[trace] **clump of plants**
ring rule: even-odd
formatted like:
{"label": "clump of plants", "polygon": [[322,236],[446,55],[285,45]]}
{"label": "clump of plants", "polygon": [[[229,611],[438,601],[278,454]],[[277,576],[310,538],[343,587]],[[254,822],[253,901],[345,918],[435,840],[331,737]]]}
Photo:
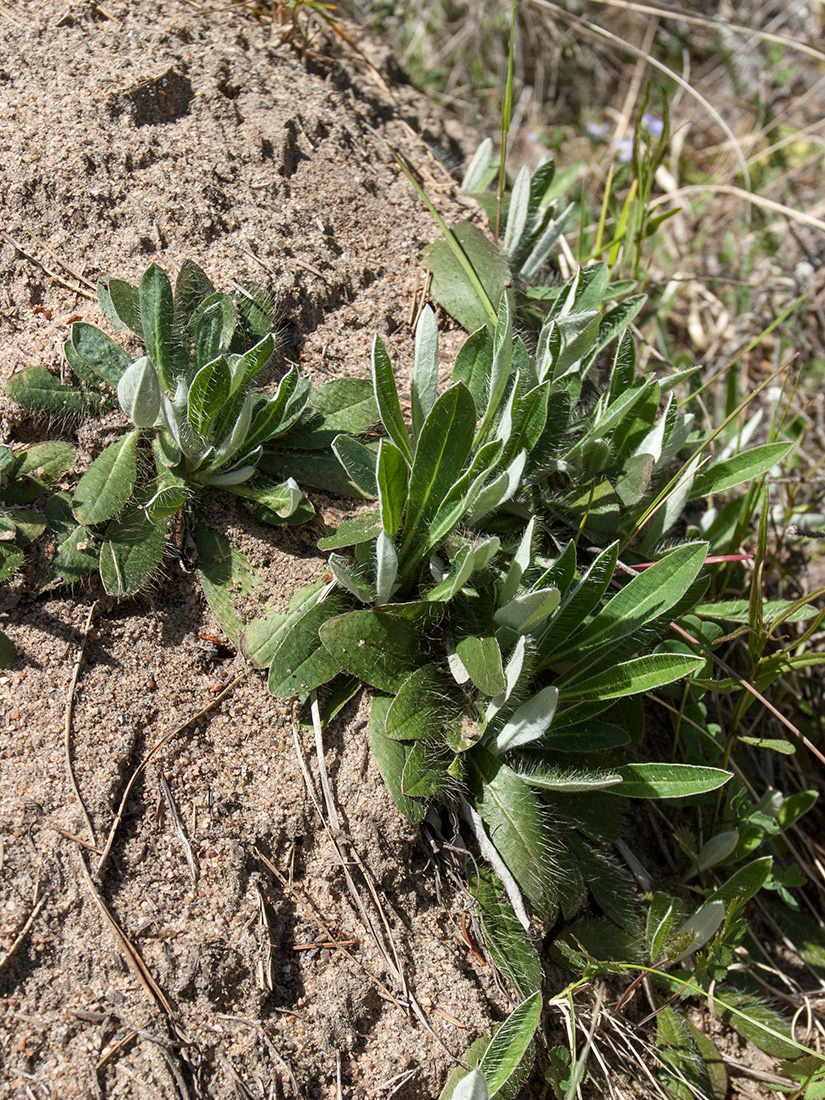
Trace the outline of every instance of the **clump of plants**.
{"label": "clump of plants", "polygon": [[34,412],[60,418],[87,416],[114,406],[114,398],[133,425],[105,448],[84,473],[73,494],[58,494],[47,504],[46,517],[59,539],[51,570],[64,580],[74,580],[98,567],[107,592],[118,597],[136,592],[154,575],[163,555],[171,520],[206,489],[221,489],[252,501],[259,519],[273,523],[303,521],[313,512],[293,478],[275,484],[258,471],[265,447],[286,435],[307,410],[310,382],[290,367],[273,392],[253,389],[254,378],[274,358],[273,313],[264,291],[254,286],[239,289],[231,296],[217,292],[199,266],[187,261],[181,268],[174,290],[167,275],[154,263],[146,270],[137,287],[116,279],[103,280],[98,291],[103,310],[115,331],[131,330],[146,352],[134,360],[118,343],[93,324],[75,323],[63,351],[75,379],[63,383],[43,367],[32,367],[9,380],[6,391],[19,403]]}

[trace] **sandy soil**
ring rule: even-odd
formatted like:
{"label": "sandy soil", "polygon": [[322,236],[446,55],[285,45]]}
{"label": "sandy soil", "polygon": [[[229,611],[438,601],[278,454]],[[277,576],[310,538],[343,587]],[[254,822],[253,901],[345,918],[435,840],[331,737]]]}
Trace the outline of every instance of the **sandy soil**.
{"label": "sandy soil", "polygon": [[[16,645],[20,659],[0,677],[0,1097],[423,1097],[436,1095],[454,1058],[509,1005],[459,930],[464,902],[438,875],[419,833],[400,819],[369,757],[364,700],[355,699],[326,731],[326,760],[343,830],[366,870],[351,869],[383,945],[397,950],[403,982],[387,963],[347,890],[337,853],[308,794],[295,745],[292,708],[268,696],[262,673],[204,635],[221,636],[185,557],[170,549],[161,579],[148,593],[116,603],[94,582],[32,594],[29,569],[0,592],[0,623]],[[420,275],[416,259],[436,229],[391,160],[386,141],[406,152],[447,214],[457,211],[454,187],[431,150],[454,158],[460,151],[422,99],[397,83],[379,48],[364,40],[375,68],[335,37],[315,37],[305,55],[242,11],[208,12],[179,2],[15,0],[0,11],[0,376],[37,363],[59,370],[70,317],[104,324],[91,288],[106,273],[135,281],[153,259],[174,272],[186,257],[198,261],[221,290],[230,278],[262,281],[279,301],[281,353],[318,379],[366,374],[372,333],[383,333],[403,370],[411,361],[410,315]],[[206,500],[207,521],[245,552],[263,579],[246,610],[284,606],[297,586],[315,577],[322,562],[314,543],[348,505],[315,493],[318,518],[304,528],[276,530],[255,524],[239,502]],[[106,443],[115,420],[71,426],[36,422],[4,398],[0,412],[1,439],[21,444],[59,435],[79,445],[68,487]],[[211,703],[215,706],[164,743],[135,783],[102,875],[89,845],[103,846],[130,776],[161,739]],[[65,758],[67,701],[79,666],[68,745],[94,832],[93,842],[69,782]],[[297,743],[318,786],[312,734],[302,730]],[[385,926],[367,890],[368,879],[382,900]]]}

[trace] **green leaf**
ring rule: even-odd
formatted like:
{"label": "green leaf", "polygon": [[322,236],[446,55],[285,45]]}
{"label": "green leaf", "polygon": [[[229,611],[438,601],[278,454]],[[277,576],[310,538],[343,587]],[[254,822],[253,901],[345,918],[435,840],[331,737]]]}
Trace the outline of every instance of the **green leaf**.
{"label": "green leaf", "polygon": [[155,426],[160,408],[161,394],[156,371],[148,357],[143,356],[130,365],[123,373],[117,387],[118,400],[121,408],[137,428],[150,428]]}
{"label": "green leaf", "polygon": [[324,624],[321,630],[321,640],[338,667],[345,669],[379,690],[396,693],[409,674],[426,662],[425,640],[413,624],[407,620],[383,611],[360,610],[341,615]]}
{"label": "green leaf", "polygon": [[544,738],[544,745],[554,752],[595,752],[617,747],[626,744],[630,741],[630,736],[623,728],[608,722],[592,719],[581,724],[549,729]]}
{"label": "green leaf", "polygon": [[743,903],[755,895],[763,886],[769,877],[773,862],[772,857],[766,856],[755,860],[741,867],[718,889],[709,896],[708,902],[718,900],[724,902],[726,906],[732,902]]}
{"label": "green leaf", "polygon": [[519,634],[533,633],[540,628],[548,617],[558,606],[560,598],[558,588],[544,588],[531,591],[516,597],[498,609],[495,615],[496,624],[507,627]]}
{"label": "green leaf", "polygon": [[343,521],[339,524],[334,533],[319,540],[318,547],[324,551],[359,545],[374,540],[382,530],[381,515],[377,512],[370,511]]}
{"label": "green leaf", "polygon": [[411,387],[411,411],[414,440],[418,438],[424,422],[436,400],[439,364],[438,331],[434,313],[427,305],[422,311],[416,328],[414,369]]}
{"label": "green leaf", "polygon": [[736,984],[731,980],[714,988],[714,1006],[720,1017],[730,1026],[767,1053],[776,1058],[791,1058],[800,1054],[800,1045],[795,1042],[789,1024],[782,1016],[759,999],[742,978],[736,978]]}
{"label": "green leaf", "polygon": [[[314,451],[294,452],[267,447],[258,462],[258,469],[276,478],[293,477],[304,487],[316,487],[330,494],[353,498],[376,497],[377,490],[374,484],[374,473],[372,492],[365,492],[350,480],[336,454],[331,451]],[[375,454],[367,451],[374,463]]]}
{"label": "green leaf", "polygon": [[174,311],[172,287],[167,275],[156,263],[152,263],[143,274],[139,288],[139,309],[142,332],[146,353],[155,365],[162,388],[166,393],[174,393],[175,379],[172,362],[174,341]]}
{"label": "green leaf", "polygon": [[372,370],[375,399],[381,420],[391,439],[407,461],[411,463],[413,459],[412,445],[402,415],[392,365],[384,344],[380,337],[375,335],[372,351]]}
{"label": "green leaf", "polygon": [[103,451],[92,463],[78,484],[74,497],[73,511],[76,517],[83,524],[94,525],[110,519],[123,509],[134,488],[136,476],[136,451],[140,430],[135,430],[122,436]]}
{"label": "green leaf", "polygon": [[408,796],[426,799],[442,793],[449,786],[451,778],[449,768],[454,756],[443,743],[425,740],[416,740],[412,745],[406,759],[401,782],[403,793]]}
{"label": "green leaf", "polygon": [[674,1072],[665,1071],[662,1082],[675,1100],[693,1100],[698,1097],[708,1100],[724,1100],[727,1090],[727,1081],[722,1058],[707,1038],[693,1027],[670,1006],[662,1006],[657,1015],[657,1040],[658,1052],[665,1066]]}
{"label": "green leaf", "polygon": [[11,462],[7,466],[4,476],[8,478],[8,482],[0,488],[0,498],[7,504],[26,504],[40,496],[52,487],[59,476],[73,463],[75,456],[75,448],[70,444],[59,441],[49,441],[28,447],[21,451],[14,452]]}
{"label": "green leaf", "polygon": [[371,749],[377,766],[395,803],[408,819],[414,823],[421,822],[427,811],[426,804],[406,796],[402,789],[402,778],[405,766],[411,750],[410,745],[388,738],[384,731],[387,712],[392,701],[388,696],[375,695],[372,700],[369,727]]}
{"label": "green leaf", "polygon": [[218,358],[203,366],[196,374],[189,388],[187,403],[187,419],[197,433],[204,438],[208,438],[210,434],[209,430],[212,423],[224,407],[229,398],[232,380],[229,367],[225,358]]}
{"label": "green leaf", "polygon": [[546,919],[552,911],[547,854],[547,837],[538,800],[527,783],[502,762],[479,745],[466,755],[468,784],[473,804],[487,827],[492,842],[539,916]]}
{"label": "green leaf", "polygon": [[520,706],[495,737],[495,752],[500,754],[525,745],[543,736],[552,723],[559,695],[558,690],[554,685],[543,689]]}
{"label": "green leaf", "polygon": [[379,420],[371,382],[364,379],[342,378],[313,387],[309,395],[309,406],[302,421],[291,430],[287,441],[289,447],[317,450],[329,448],[338,434],[357,435],[368,432]]}
{"label": "green leaf", "polygon": [[249,622],[240,637],[239,647],[246,658],[260,667],[267,667],[271,664],[273,655],[300,616],[317,603],[328,582],[321,576],[310,584],[302,587],[295,593],[290,601],[288,611],[282,612],[268,607],[262,616]]}
{"label": "green leaf", "polygon": [[495,1097],[516,1073],[527,1053],[540,1020],[542,1004],[541,991],[536,991],[523,1001],[497,1029],[478,1066],[487,1084],[489,1097]]}
{"label": "green leaf", "polygon": [[190,260],[186,260],[181,266],[175,285],[174,296],[174,308],[176,328],[180,331],[187,329],[192,316],[203,301],[215,293],[215,288],[205,273],[197,264]]}
{"label": "green leaf", "polygon": [[[750,609],[748,600],[730,600],[696,605],[693,613],[699,617],[743,624],[750,622]],[[764,600],[763,605],[763,618],[767,624],[772,619],[784,614],[788,609],[794,607],[797,601],[785,600]],[[813,617],[818,613],[815,607],[805,604],[789,615],[784,621],[799,622]]]}
{"label": "green leaf", "polygon": [[18,404],[32,412],[59,418],[74,418],[83,416],[89,410],[89,401],[82,389],[62,384],[59,379],[44,367],[34,366],[13,375],[5,382],[6,393]]}
{"label": "green leaf", "polygon": [[705,467],[696,473],[690,493],[690,499],[705,497],[713,493],[722,493],[746,481],[750,481],[762,476],[785,458],[793,447],[793,443],[772,443],[741,452],[729,459]]}
{"label": "green leaf", "polygon": [[571,638],[568,659],[573,660],[599,646],[611,644],[643,627],[647,623],[663,615],[677,603],[702,568],[707,552],[707,543],[691,543],[669,553],[622,588],[601,610],[598,615]]}
{"label": "green leaf", "polygon": [[[475,332],[489,321],[487,310],[463,267],[447,241],[442,239],[426,247],[422,254],[422,264],[432,272],[431,294],[468,332]],[[470,223],[463,222],[451,227],[456,241],[477,275],[491,303],[498,303],[510,280],[510,274],[505,260],[497,248],[482,231]]]}
{"label": "green leaf", "polygon": [[129,355],[114,341],[94,325],[83,322],[76,322],[72,324],[70,339],[71,346],[80,359],[99,377],[110,385],[116,388],[121,377],[131,362]]}
{"label": "green leaf", "polygon": [[377,460],[375,452],[369,449],[363,444],[349,436],[341,434],[336,437],[332,444],[332,449],[349,478],[362,495],[375,499],[378,495],[377,478],[376,474]]}
{"label": "green leaf", "polygon": [[282,642],[273,653],[268,683],[270,693],[277,696],[294,696],[305,697],[313,689],[329,681],[346,666],[322,644],[319,631],[337,616],[352,606],[353,601],[348,593],[338,589],[332,591],[325,600],[312,606],[292,623]]}
{"label": "green leaf", "polygon": [[0,542],[0,582],[4,581],[14,574],[20,568],[23,558],[23,553],[21,549],[8,542]]}
{"label": "green leaf", "polygon": [[142,328],[140,319],[139,289],[121,280],[109,277],[105,277],[98,282],[97,289],[98,298],[104,315],[116,331],[121,331],[127,328],[137,335],[142,336]]}
{"label": "green leaf", "polygon": [[468,389],[461,383],[451,387],[438,398],[422,428],[411,469],[407,510],[403,537],[399,554],[403,571],[422,559],[423,551],[414,544],[423,542],[423,536],[462,469],[472,446],[476,420],[475,406]]}
{"label": "green leaf", "polygon": [[107,594],[119,597],[131,595],[138,591],[152,578],[160,564],[165,550],[166,523],[156,525],[149,519],[140,503],[134,503],[124,509],[107,527],[100,553],[100,572]]}
{"label": "green leaf", "polygon": [[249,595],[260,582],[260,577],[254,571],[245,555],[232,546],[226,538],[197,522],[195,530],[195,538],[199,559],[198,574],[207,602],[224,630],[234,645],[238,646],[244,626],[232,602],[233,594]]}
{"label": "green leaf", "polygon": [[42,513],[34,510],[19,508],[9,509],[8,515],[4,517],[0,516],[0,522],[19,547],[24,548],[45,531],[46,527],[46,520]]}
{"label": "green leaf", "polygon": [[195,366],[200,369],[228,352],[236,326],[236,315],[232,301],[227,295],[216,293],[201,302],[191,319],[189,327],[193,330],[195,345]]}
{"label": "green leaf", "polygon": [[579,583],[569,588],[540,641],[538,647],[539,668],[549,668],[558,658],[565,659],[569,648],[566,644],[569,637],[586,619],[602,598],[614,574],[618,558],[618,543],[613,543],[594,559]]}
{"label": "green leaf", "polygon": [[683,916],[682,906],[678,899],[666,893],[655,893],[652,897],[648,908],[646,934],[647,947],[651,963],[656,964],[667,957],[667,946]]}
{"label": "green leaf", "polygon": [[484,694],[494,696],[502,694],[507,687],[503,669],[501,651],[495,635],[491,633],[484,635],[466,635],[456,639],[456,652],[474,685]]}
{"label": "green leaf", "polygon": [[274,513],[274,515],[263,514],[258,510],[259,517],[270,523],[275,522],[279,519],[287,519],[293,515],[301,502],[302,492],[292,478],[280,484],[275,484],[262,476],[256,476],[253,480],[239,484],[227,484],[222,487],[230,493],[253,501],[262,506],[266,513]]}
{"label": "green leaf", "polygon": [[485,325],[469,337],[459,350],[453,370],[452,382],[463,382],[469,390],[473,398],[476,409],[485,408],[486,406],[494,353],[492,336]]}
{"label": "green leaf", "polygon": [[67,583],[73,583],[98,569],[99,561],[99,549],[91,533],[84,526],[77,523],[71,511],[71,499],[68,493],[57,493],[45,506],[44,510],[49,524],[57,536],[57,542],[54,556],[51,564],[50,575]]}
{"label": "green leaf", "polygon": [[432,664],[427,664],[413,672],[402,684],[391,704],[386,718],[385,729],[386,736],[395,740],[415,740],[423,738],[436,738],[444,733],[445,727],[461,715],[461,702],[455,691],[455,685]]}
{"label": "green leaf", "polygon": [[530,938],[516,917],[505,890],[497,876],[486,865],[476,864],[469,868],[470,889],[479,906],[486,942],[496,964],[521,997],[527,997],[540,989],[542,976],[540,959]]}
{"label": "green leaf", "polygon": [[717,768],[673,763],[649,763],[645,764],[629,764],[615,770],[622,776],[623,784],[610,789],[608,793],[635,798],[676,798],[700,794],[717,789],[730,780],[732,773]]}
{"label": "green leaf", "polygon": [[573,678],[573,672],[561,676],[556,682],[561,700],[565,705],[576,700],[608,700],[649,691],[692,674],[704,663],[704,658],[679,654],[650,654],[610,665],[587,679]]}
{"label": "green leaf", "polygon": [[402,452],[388,440],[381,440],[377,457],[376,474],[380,512],[383,529],[389,538],[394,538],[400,526],[407,499],[409,470]]}

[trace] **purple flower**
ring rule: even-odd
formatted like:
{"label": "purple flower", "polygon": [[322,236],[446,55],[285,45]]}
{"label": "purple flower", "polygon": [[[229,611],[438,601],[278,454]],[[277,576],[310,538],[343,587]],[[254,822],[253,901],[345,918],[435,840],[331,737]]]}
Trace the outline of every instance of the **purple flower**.
{"label": "purple flower", "polygon": [[664,122],[649,113],[644,113],[642,117],[642,123],[653,137],[657,138],[661,137],[664,131]]}
{"label": "purple flower", "polygon": [[626,164],[630,162],[633,156],[634,142],[632,137],[628,136],[620,140],[616,146],[616,151],[619,163]]}

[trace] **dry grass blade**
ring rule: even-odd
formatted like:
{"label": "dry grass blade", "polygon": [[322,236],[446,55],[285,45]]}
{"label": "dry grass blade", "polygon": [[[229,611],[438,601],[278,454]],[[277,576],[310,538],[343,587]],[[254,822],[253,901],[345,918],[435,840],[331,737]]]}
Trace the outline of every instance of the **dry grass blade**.
{"label": "dry grass blade", "polygon": [[[0,230],[0,235],[11,244],[27,259],[38,266],[53,280],[72,292],[93,301],[97,301],[97,295],[84,287],[80,287],[73,285],[47,266],[41,259],[26,249],[23,245],[4,230]],[[75,276],[82,279],[82,276]]]}
{"label": "dry grass blade", "polygon": [[22,945],[49,896],[50,890],[46,890],[44,894],[37,899],[28,917],[23,924],[8,949],[0,960],[0,974],[6,968]]}
{"label": "dry grass blade", "polygon": [[170,1021],[175,1021],[175,1013],[171,1004],[153,978],[137,949],[122,930],[100,895],[92,879],[82,855],[78,849],[78,857],[83,877],[91,895],[105,922],[117,941],[125,960],[146,993],[156,1006],[160,1008]]}
{"label": "dry grass blade", "polygon": [[741,174],[748,190],[750,189],[750,174],[747,161],[732,130],[714,105],[682,76],[650,54],[646,54],[643,50],[605,28],[591,23],[582,17],[572,14],[550,0],[529,0],[530,4],[552,11],[561,19],[574,25],[587,37],[606,40],[616,47],[644,59],[649,65],[664,74],[686,93],[696,100],[726,135],[736,156]]}
{"label": "dry grass blade", "polygon": [[165,777],[161,775],[160,780],[160,785],[167,803],[175,832],[184,850],[186,861],[192,877],[193,885],[197,885],[199,871],[197,861],[182,823],[170,789]]}
{"label": "dry grass blade", "polygon": [[[718,29],[719,23],[715,18],[699,15],[675,6],[662,6],[639,3],[634,0],[595,0],[595,2],[608,7],[646,14],[662,19],[676,20],[689,25],[700,26],[710,29]],[[819,62],[825,61],[825,52],[809,45],[805,42],[792,36],[777,33],[739,23],[732,22],[725,18],[724,26],[727,31],[755,37],[763,41],[792,49],[804,54]]]}
{"label": "dry grass blade", "polygon": [[687,185],[651,201],[651,208],[656,209],[660,205],[683,196],[694,194],[725,194],[733,196],[769,212],[778,214],[799,224],[825,232],[825,221],[801,210],[798,210],[763,196],[732,185],[710,183],[697,185]]}

